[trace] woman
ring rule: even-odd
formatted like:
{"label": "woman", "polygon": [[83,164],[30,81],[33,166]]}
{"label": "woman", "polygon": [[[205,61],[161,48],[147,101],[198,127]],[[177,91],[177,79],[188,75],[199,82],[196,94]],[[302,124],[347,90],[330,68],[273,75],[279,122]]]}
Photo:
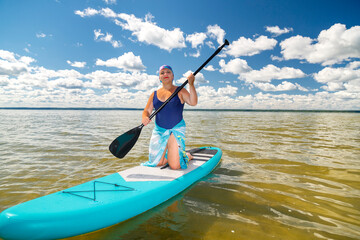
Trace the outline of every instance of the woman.
{"label": "woman", "polygon": [[[189,85],[189,91],[183,88],[178,93],[162,110],[158,112],[156,116],[155,125],[150,142],[149,151],[149,161],[143,164],[146,166],[162,166],[168,164],[173,169],[186,169],[189,161],[193,158],[190,154],[185,152],[185,128],[186,126],[183,117],[183,112],[184,104],[186,103],[191,106],[195,106],[198,100],[194,84],[195,78],[193,74],[191,74],[187,77]],[[173,84],[174,76],[172,68],[167,65],[162,65],[159,70],[159,77],[162,87],[151,94],[142,115],[142,123],[146,126],[150,121],[149,117],[154,109],[158,109],[176,90],[178,87]]]}

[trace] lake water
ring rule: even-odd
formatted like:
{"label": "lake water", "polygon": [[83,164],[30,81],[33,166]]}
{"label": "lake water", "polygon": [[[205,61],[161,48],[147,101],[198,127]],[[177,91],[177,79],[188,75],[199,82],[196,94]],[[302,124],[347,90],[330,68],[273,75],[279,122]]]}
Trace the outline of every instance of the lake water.
{"label": "lake water", "polygon": [[[360,113],[318,112],[256,112],[214,111],[185,111],[184,116],[187,126],[187,147],[191,148],[210,145],[220,147],[223,151],[222,162],[213,173],[184,192],[167,202],[141,215],[123,223],[92,233],[71,238],[76,239],[278,239],[360,239]],[[0,110],[0,211],[19,203],[54,192],[137,165],[147,160],[147,148],[153,124],[144,128],[136,145],[124,159],[116,159],[108,151],[108,146],[115,137],[140,124],[141,111],[105,110]]]}

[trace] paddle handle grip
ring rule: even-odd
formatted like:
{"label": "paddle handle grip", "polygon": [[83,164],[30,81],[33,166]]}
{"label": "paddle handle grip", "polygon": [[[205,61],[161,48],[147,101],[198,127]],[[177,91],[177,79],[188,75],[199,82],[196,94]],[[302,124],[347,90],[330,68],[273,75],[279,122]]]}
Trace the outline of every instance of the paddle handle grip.
{"label": "paddle handle grip", "polygon": [[[163,109],[168,102],[174,97],[176,96],[181,89],[185,87],[185,86],[188,82],[188,80],[186,80],[180,87],[176,89],[176,90],[161,106],[149,116],[150,121],[159,111]],[[225,39],[225,42],[200,66],[193,74],[194,76],[204,68],[208,62],[210,62],[223,48],[224,47],[229,44],[228,40]],[[139,127],[143,128],[142,127],[145,125],[141,124]]]}

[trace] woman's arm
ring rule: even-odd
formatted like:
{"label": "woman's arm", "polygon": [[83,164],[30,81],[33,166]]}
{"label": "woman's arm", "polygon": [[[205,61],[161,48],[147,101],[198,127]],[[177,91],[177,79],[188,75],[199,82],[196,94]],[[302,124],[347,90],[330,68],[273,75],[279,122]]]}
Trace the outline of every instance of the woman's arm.
{"label": "woman's arm", "polygon": [[189,89],[189,93],[186,89],[183,89],[180,91],[182,100],[186,103],[191,106],[196,106],[198,102],[198,98],[196,90],[194,85],[195,77],[192,73],[188,76]]}
{"label": "woman's arm", "polygon": [[142,114],[142,125],[143,123],[145,127],[148,123],[150,123],[151,119],[150,121],[149,117],[151,114],[154,108],[153,103],[154,91],[150,96],[147,104]]}

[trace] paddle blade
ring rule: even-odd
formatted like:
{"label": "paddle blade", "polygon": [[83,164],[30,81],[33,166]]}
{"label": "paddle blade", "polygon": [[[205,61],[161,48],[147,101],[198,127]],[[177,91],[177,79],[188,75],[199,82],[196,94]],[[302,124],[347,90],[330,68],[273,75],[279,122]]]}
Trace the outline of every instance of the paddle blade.
{"label": "paddle blade", "polygon": [[118,158],[122,158],[130,151],[137,141],[138,138],[141,132],[143,125],[134,128],[116,138],[110,145],[109,148],[110,152],[116,157]]}

